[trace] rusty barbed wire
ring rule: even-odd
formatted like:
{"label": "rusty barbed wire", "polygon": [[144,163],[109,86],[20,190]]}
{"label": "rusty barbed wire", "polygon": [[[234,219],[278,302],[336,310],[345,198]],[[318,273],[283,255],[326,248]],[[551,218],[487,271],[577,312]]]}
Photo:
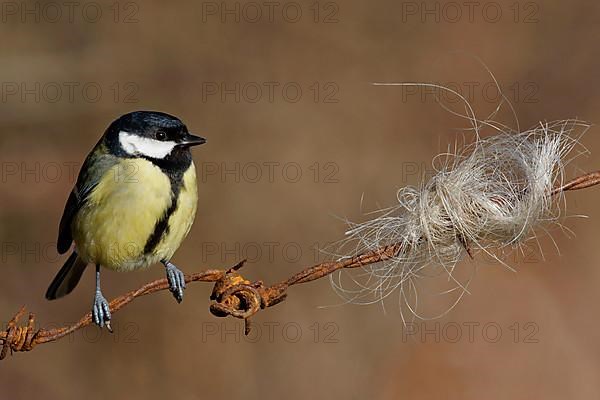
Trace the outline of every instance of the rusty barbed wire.
{"label": "rusty barbed wire", "polygon": [[[33,328],[35,321],[35,317],[33,313],[29,313],[29,318],[27,326],[17,326],[19,320],[27,309],[23,306],[8,323],[5,330],[0,333],[0,361],[5,358],[9,349],[11,352],[19,352],[30,351],[36,346],[40,344],[52,342],[60,339],[70,334],[91,324],[92,322],[91,312],[87,313],[78,321],[72,325],[49,330],[43,329],[33,332]],[[146,284],[135,290],[131,291],[112,300],[109,305],[111,312],[117,312],[136,298],[145,295],[164,290],[169,289],[168,279],[164,278]],[[201,281],[204,282],[215,282],[223,278],[227,271],[215,270],[208,270],[201,272],[186,276],[186,283]]]}
{"label": "rusty barbed wire", "polygon": [[[218,270],[212,269],[184,276],[186,284],[194,282],[215,282],[210,298],[211,302],[209,309],[214,316],[239,318],[245,320],[245,333],[248,334],[251,328],[250,319],[261,310],[278,304],[287,298],[287,289],[292,286],[313,281],[327,276],[340,269],[355,268],[387,260],[398,256],[403,249],[405,243],[396,243],[341,260],[321,263],[304,269],[283,281],[267,286],[260,280],[253,282],[246,279],[238,272],[245,264],[245,260],[226,270]],[[50,330],[42,329],[34,331],[35,317],[33,313],[29,313],[27,325],[19,326],[19,321],[27,311],[24,305],[8,323],[5,330],[0,332],[0,361],[7,357],[8,352],[28,352],[40,344],[54,342],[92,323],[91,312],[86,314],[77,322],[72,325]],[[148,283],[135,290],[131,291],[112,300],[109,305],[112,315],[139,297],[169,289],[168,279],[162,278]],[[573,179],[552,191],[552,195],[567,191],[578,190],[600,184],[600,171],[595,171]],[[470,255],[469,248],[465,246]]]}

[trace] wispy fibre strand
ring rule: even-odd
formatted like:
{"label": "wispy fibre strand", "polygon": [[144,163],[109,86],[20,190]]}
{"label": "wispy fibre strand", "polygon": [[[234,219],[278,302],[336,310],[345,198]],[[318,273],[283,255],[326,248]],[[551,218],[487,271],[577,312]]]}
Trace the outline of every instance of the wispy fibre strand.
{"label": "wispy fibre strand", "polygon": [[453,286],[444,293],[453,293],[455,301],[445,312],[454,306],[467,290],[470,279],[461,278],[455,269],[466,254],[470,255],[479,250],[493,254],[521,245],[528,240],[536,237],[536,232],[558,222],[560,215],[557,199],[563,199],[561,195],[553,197],[552,190],[563,182],[563,171],[588,124],[577,120],[567,120],[541,124],[524,132],[501,131],[493,136],[482,138],[477,133],[475,142],[459,150],[440,155],[435,160],[437,165],[433,177],[417,186],[404,187],[397,192],[397,204],[390,208],[376,211],[376,217],[360,223],[351,223],[342,247],[353,246],[352,253],[357,254],[391,244],[401,243],[401,251],[393,259],[364,267],[361,274],[348,277],[344,271],[331,280],[334,287],[347,301],[355,303],[370,303],[380,301],[399,289],[401,303],[405,304],[414,316],[423,317],[418,311],[418,280],[427,276],[445,274]]}

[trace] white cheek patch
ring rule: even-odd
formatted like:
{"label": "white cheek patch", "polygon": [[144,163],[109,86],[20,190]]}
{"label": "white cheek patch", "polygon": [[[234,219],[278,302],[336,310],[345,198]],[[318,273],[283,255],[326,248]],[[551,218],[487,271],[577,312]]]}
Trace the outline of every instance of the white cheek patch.
{"label": "white cheek patch", "polygon": [[162,159],[169,155],[173,149],[177,146],[177,143],[170,141],[166,142],[138,136],[121,130],[119,133],[119,141],[122,147],[128,154],[135,155],[143,155],[151,158]]}

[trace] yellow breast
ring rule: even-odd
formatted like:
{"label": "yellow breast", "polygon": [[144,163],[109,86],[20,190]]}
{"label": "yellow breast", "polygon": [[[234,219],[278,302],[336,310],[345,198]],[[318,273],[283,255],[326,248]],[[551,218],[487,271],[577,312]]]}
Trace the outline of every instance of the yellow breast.
{"label": "yellow breast", "polygon": [[196,209],[197,193],[195,170],[193,163],[184,176],[177,207],[171,216],[169,223],[170,228],[165,232],[157,246],[148,254],[144,250],[148,240],[154,231],[157,223],[171,205],[171,181],[159,168],[149,161],[142,159],[127,159],[112,167],[103,177],[90,195],[87,202],[79,211],[73,221],[72,230],[74,239],[81,258],[90,263],[99,264],[114,270],[131,270],[148,266],[164,259],[170,259],[191,228]]}

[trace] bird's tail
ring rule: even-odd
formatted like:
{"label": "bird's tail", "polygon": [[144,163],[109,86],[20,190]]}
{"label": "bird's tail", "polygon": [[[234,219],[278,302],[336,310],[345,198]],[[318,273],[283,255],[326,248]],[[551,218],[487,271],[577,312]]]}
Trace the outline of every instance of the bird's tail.
{"label": "bird's tail", "polygon": [[49,300],[52,300],[60,298],[68,294],[76,287],[87,265],[88,264],[79,258],[77,252],[73,251],[71,255],[55,277],[47,290],[45,297]]}

